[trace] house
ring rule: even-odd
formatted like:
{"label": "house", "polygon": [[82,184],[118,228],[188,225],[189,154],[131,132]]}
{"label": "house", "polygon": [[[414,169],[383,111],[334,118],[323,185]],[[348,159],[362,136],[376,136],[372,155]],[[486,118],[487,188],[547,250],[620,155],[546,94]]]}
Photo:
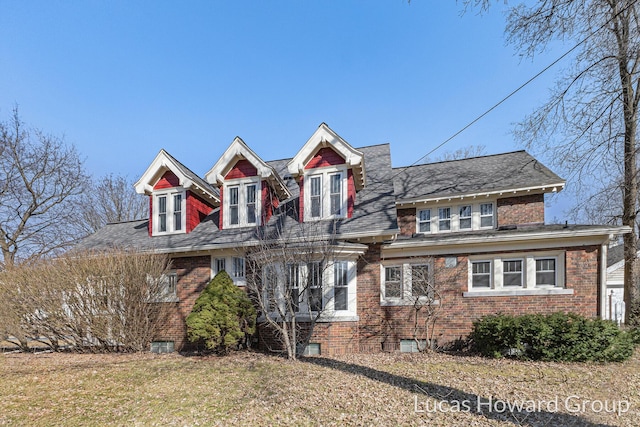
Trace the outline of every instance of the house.
{"label": "house", "polygon": [[[149,219],[108,225],[83,241],[79,248],[96,249],[115,246],[167,253],[173,258],[175,294],[170,302],[173,312],[172,320],[157,341],[179,349],[185,345],[185,320],[203,287],[220,270],[226,270],[238,286],[245,286],[248,274],[244,253],[258,244],[256,229],[276,224],[285,228],[298,224],[328,225],[341,249],[341,262],[324,279],[320,276],[320,293],[336,297],[329,311],[316,326],[311,342],[322,354],[412,349],[416,319],[414,305],[421,274],[431,274],[441,308],[433,334],[439,345],[467,336],[475,319],[496,312],[516,314],[569,311],[592,317],[605,316],[607,249],[611,237],[628,231],[625,227],[545,224],[545,195],[562,190],[566,182],[524,151],[397,168],[392,167],[389,144],[353,147],[323,122],[307,141],[294,148],[291,159],[264,161],[241,139],[237,137],[202,179],[162,149],[136,184],[136,191],[149,197]],[[302,296],[309,309],[313,309],[310,298]]]}

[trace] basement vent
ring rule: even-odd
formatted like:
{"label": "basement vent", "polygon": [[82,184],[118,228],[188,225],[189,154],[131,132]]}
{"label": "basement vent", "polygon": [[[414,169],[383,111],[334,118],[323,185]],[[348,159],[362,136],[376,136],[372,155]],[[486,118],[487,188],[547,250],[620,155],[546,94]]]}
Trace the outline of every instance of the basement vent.
{"label": "basement vent", "polygon": [[422,339],[417,340],[413,339],[401,339],[400,342],[400,352],[406,353],[410,353],[422,351],[426,348],[426,340]]}
{"label": "basement vent", "polygon": [[303,355],[307,356],[312,355],[320,355],[321,353],[320,343],[309,343],[305,348],[303,354]]}
{"label": "basement vent", "polygon": [[174,342],[172,341],[155,341],[151,343],[151,352],[154,353],[169,353],[174,352]]}

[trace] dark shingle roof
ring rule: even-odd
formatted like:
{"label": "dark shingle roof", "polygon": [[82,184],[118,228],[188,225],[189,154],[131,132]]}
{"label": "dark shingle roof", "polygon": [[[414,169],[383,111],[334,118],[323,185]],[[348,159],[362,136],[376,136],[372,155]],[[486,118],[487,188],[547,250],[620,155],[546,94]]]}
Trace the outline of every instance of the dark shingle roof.
{"label": "dark shingle roof", "polygon": [[[251,227],[220,230],[218,227],[219,211],[217,208],[189,234],[172,234],[148,237],[148,220],[109,224],[80,242],[76,248],[96,250],[112,247],[131,247],[144,250],[154,250],[167,252],[206,249],[222,247],[249,245],[256,242],[256,229]],[[352,217],[335,221],[335,234],[344,236],[395,233],[397,228],[395,201],[391,179],[391,161],[389,144],[358,148],[365,154],[367,187],[356,194],[355,206]],[[293,179],[287,179],[286,165],[291,159],[268,162],[284,180],[293,196],[280,206],[295,206],[299,197],[299,187]],[[298,223],[293,210],[279,209],[269,222],[270,227],[277,225],[286,230],[293,230]],[[314,224],[319,233],[333,234],[334,221],[320,221]]]}
{"label": "dark shingle roof", "polygon": [[199,187],[219,197],[219,190],[215,187],[212,186],[192,171],[186,166],[171,155],[165,150],[163,150],[166,156],[170,158],[180,170],[180,172],[191,180]]}
{"label": "dark shingle roof", "polygon": [[563,179],[551,171],[525,151],[517,151],[509,153],[405,167],[394,168],[394,186],[398,200],[450,196],[516,189],[538,186],[548,186],[563,183]]}

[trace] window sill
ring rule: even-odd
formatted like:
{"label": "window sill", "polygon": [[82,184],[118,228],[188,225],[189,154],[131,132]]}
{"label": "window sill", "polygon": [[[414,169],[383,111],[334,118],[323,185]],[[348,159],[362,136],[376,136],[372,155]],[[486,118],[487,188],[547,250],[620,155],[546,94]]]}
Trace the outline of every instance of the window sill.
{"label": "window sill", "polygon": [[169,235],[173,235],[186,234],[186,231],[184,230],[179,230],[175,231],[171,231],[163,232],[155,231],[152,233],[152,237],[156,237]]}
{"label": "window sill", "polygon": [[531,296],[554,295],[573,295],[575,290],[561,288],[557,289],[551,288],[538,288],[536,289],[521,289],[507,290],[503,289],[499,290],[476,290],[465,292],[463,292],[463,297],[486,297],[509,296]]}
{"label": "window sill", "polygon": [[[413,306],[417,303],[415,299],[385,299],[380,301],[380,306]],[[417,302],[418,304],[423,306],[429,303],[429,301],[426,297],[421,297]],[[435,300],[430,302],[433,305],[439,305],[441,301]]]}
{"label": "window sill", "polygon": [[[359,321],[359,316],[351,313],[346,313],[344,314],[325,314],[321,315],[317,320],[316,318],[316,323],[344,322],[355,322]],[[296,316],[296,322],[310,322],[310,317],[308,313],[297,313]],[[257,318],[257,322],[265,322],[267,318],[263,315]],[[272,319],[277,319],[280,317],[276,314],[272,313],[268,315]],[[312,314],[312,317],[316,316]]]}

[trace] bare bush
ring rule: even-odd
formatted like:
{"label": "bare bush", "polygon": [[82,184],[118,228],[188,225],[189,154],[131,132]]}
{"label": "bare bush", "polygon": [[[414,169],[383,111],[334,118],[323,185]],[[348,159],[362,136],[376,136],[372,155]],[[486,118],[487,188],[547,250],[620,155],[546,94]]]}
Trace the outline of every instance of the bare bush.
{"label": "bare bush", "polygon": [[166,301],[170,295],[166,278],[169,262],[167,256],[129,251],[113,250],[99,253],[67,254],[53,260],[40,262],[36,265],[18,267],[2,272],[0,276],[0,297],[8,303],[1,333],[7,336],[24,349],[29,340],[42,341],[56,350],[62,345],[68,345],[79,351],[142,351],[146,349],[164,320]]}

